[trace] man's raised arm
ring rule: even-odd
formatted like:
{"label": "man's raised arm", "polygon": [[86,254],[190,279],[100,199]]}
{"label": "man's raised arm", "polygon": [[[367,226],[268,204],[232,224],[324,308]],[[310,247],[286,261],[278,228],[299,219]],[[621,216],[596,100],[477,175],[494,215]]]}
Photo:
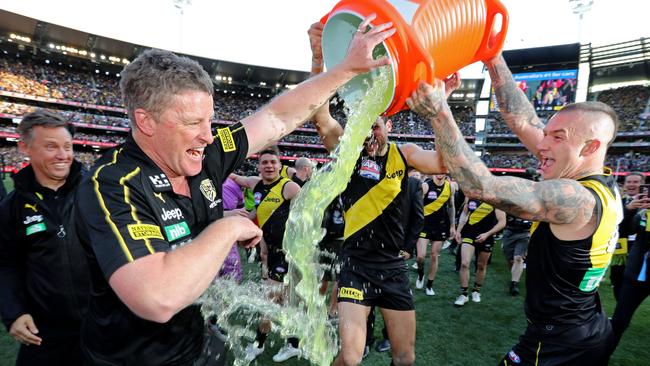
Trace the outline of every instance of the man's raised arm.
{"label": "man's raised arm", "polygon": [[319,107],[326,103],[336,90],[355,76],[381,66],[386,65],[391,61],[387,58],[373,59],[372,52],[375,46],[394,34],[395,30],[390,23],[381,24],[365,32],[371,21],[375,18],[374,14],[363,20],[350,44],[347,56],[341,63],[327,72],[308,79],[292,90],[288,91],[277,97],[256,113],[242,120],[247,133],[249,144],[249,156],[262,148],[290,133],[301,124],[312,116]]}
{"label": "man's raised arm", "polygon": [[502,55],[500,53],[498,56],[486,62],[485,64],[489,72],[497,99],[499,110],[509,128],[513,131],[530,151],[537,156],[538,152],[537,145],[543,137],[543,131],[544,125],[539,119],[532,105],[523,92],[517,85]]}
{"label": "man's raised arm", "polygon": [[435,135],[438,152],[442,154],[445,165],[467,197],[476,198],[523,219],[549,222],[555,224],[585,224],[591,219],[596,203],[593,194],[574,180],[566,179],[556,179],[540,182],[534,182],[526,179],[508,176],[498,177],[493,176],[484,163],[476,156],[463,137],[461,132],[454,120],[444,97],[444,85],[441,80],[436,80],[435,88],[423,82],[407,101],[410,108],[431,122]]}

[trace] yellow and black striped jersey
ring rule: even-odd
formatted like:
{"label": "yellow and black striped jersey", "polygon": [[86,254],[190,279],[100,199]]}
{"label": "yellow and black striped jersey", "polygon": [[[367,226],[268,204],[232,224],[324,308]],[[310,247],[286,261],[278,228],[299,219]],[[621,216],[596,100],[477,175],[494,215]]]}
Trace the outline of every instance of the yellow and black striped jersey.
{"label": "yellow and black striped jersey", "polygon": [[495,209],[492,205],[475,199],[469,199],[467,203],[468,215],[467,221],[462,229],[461,234],[462,238],[468,238],[474,240],[477,236],[490,230],[497,224]]}
{"label": "yellow and black striped jersey", "polygon": [[343,256],[361,261],[368,267],[397,268],[404,265],[404,260],[398,255],[405,239],[404,220],[408,185],[406,161],[397,145],[390,143],[388,149],[388,153],[383,156],[369,157],[363,151],[357,162],[347,188],[342,194],[342,198],[345,211],[344,216],[345,221],[344,236]]}
{"label": "yellow and black striped jersey", "polygon": [[284,186],[291,181],[283,177],[279,177],[275,181],[269,184],[264,184],[262,180],[257,183],[253,190],[257,216],[259,226],[263,230],[265,242],[269,245],[278,245],[281,247],[286,223],[289,213],[290,200],[286,200],[283,195]]}
{"label": "yellow and black striped jersey", "polygon": [[553,233],[548,222],[535,222],[531,228],[531,236],[528,249],[526,282],[527,292],[525,303],[526,314],[531,322],[545,324],[579,324],[588,322],[601,313],[601,307],[597,292],[599,284],[605,273],[610,262],[618,236],[618,225],[623,218],[621,199],[614,177],[609,175],[593,175],[578,180],[580,184],[592,192],[596,200],[597,227],[594,233],[585,239],[568,241],[558,239]]}
{"label": "yellow and black striped jersey", "polygon": [[425,225],[430,226],[434,224],[443,224],[445,227],[449,225],[449,214],[447,210],[450,200],[453,199],[451,192],[451,185],[449,181],[445,180],[442,186],[438,186],[431,178],[423,182],[428,185],[428,191],[424,196],[423,200]]}
{"label": "yellow and black striped jersey", "polygon": [[284,178],[290,179],[288,169],[290,168],[286,165],[282,165],[282,167],[280,171],[280,176]]}

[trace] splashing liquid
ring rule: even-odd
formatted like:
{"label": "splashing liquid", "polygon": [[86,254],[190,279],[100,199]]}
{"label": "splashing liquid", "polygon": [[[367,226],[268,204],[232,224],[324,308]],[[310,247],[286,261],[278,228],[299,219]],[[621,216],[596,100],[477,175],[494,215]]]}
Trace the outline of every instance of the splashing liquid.
{"label": "splashing liquid", "polygon": [[226,330],[231,348],[236,358],[234,365],[245,365],[242,338],[253,340],[259,320],[263,317],[272,321],[273,331],[277,331],[284,337],[294,336],[299,338],[302,355],[313,363],[322,366],[330,365],[338,351],[336,327],[327,320],[327,309],[326,298],[318,292],[323,271],[319,263],[318,244],[324,236],[322,225],[324,212],[329,204],[346,188],[366,138],[373,124],[384,109],[382,101],[388,87],[390,77],[386,66],[372,71],[372,81],[365,95],[346,99],[349,110],[348,121],[338,147],[331,155],[331,161],[314,173],[298,195],[292,199],[290,212],[283,241],[283,246],[289,266],[289,272],[284,280],[290,292],[288,301],[282,306],[271,301],[272,289],[257,283],[236,284],[229,281],[221,281],[207,290],[201,298],[203,313],[207,316],[214,314],[220,327]]}

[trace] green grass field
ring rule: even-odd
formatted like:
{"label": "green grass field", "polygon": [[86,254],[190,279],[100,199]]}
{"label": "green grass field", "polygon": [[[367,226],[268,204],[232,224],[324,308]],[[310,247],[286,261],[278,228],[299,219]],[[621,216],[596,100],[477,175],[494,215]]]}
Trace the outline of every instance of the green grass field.
{"label": "green grass field", "polygon": [[[495,365],[517,340],[525,325],[525,318],[523,312],[523,296],[514,298],[507,295],[507,285],[510,273],[506,270],[502,253],[497,251],[489,268],[486,282],[482,288],[483,299],[482,303],[476,304],[471,302],[462,308],[455,308],[452,304],[458,293],[458,277],[453,271],[453,257],[445,253],[442,254],[438,280],[435,286],[436,296],[427,298],[422,291],[415,291],[417,322],[416,353],[417,365]],[[650,351],[645,340],[650,339],[650,301],[646,301],[636,313],[632,323],[611,361],[609,365],[624,366],[648,365],[650,361]],[[0,366],[13,365],[17,349],[16,344],[3,328],[0,332]],[[273,365],[272,357],[282,345],[282,341],[273,336],[267,341],[270,346],[257,361],[258,365]],[[363,365],[390,365],[390,353],[378,353],[373,349]],[[614,305],[610,284],[606,280],[601,287],[601,294],[608,313],[612,314]],[[283,364],[290,366],[295,365],[309,365],[308,361],[292,359]],[[381,321],[376,326],[376,336],[380,337]],[[414,270],[409,270],[414,283],[416,274]],[[247,265],[247,269],[257,271],[255,267]]]}

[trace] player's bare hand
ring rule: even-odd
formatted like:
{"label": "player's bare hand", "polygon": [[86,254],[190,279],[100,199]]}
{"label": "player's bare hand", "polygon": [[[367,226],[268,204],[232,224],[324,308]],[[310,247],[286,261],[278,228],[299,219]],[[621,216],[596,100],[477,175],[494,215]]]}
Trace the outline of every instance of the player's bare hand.
{"label": "player's bare hand", "polygon": [[446,99],[448,99],[451,94],[461,86],[461,81],[460,76],[458,72],[455,72],[444,80],[445,87],[445,91]]}
{"label": "player's bare hand", "polygon": [[420,82],[417,88],[413,92],[410,98],[407,98],[406,102],[410,109],[428,121],[432,121],[437,118],[440,113],[449,109],[446,99],[445,90],[445,83],[438,79],[434,80],[433,85],[430,85],[424,82]]}
{"label": "player's bare hand", "polygon": [[490,237],[491,236],[486,233],[481,233],[475,238],[475,242],[480,243],[482,243]]}
{"label": "player's bare hand", "polygon": [[340,65],[343,69],[358,74],[367,72],[377,67],[390,64],[390,60],[386,57],[382,57],[376,60],[373,57],[373,51],[376,46],[394,34],[396,30],[391,22],[380,24],[368,30],[370,23],[376,18],[376,14],[371,14],[361,22],[349,46],[347,55]]}
{"label": "player's bare hand", "polygon": [[323,23],[317,22],[311,25],[308,31],[309,40],[312,53],[312,67],[317,66],[322,66],[323,61],[322,46],[322,39]]}
{"label": "player's bare hand", "polygon": [[240,209],[229,210],[224,212],[224,217],[237,216],[248,218],[248,212],[243,208],[238,208]]}
{"label": "player's bare hand", "polygon": [[250,220],[248,218],[239,216],[232,216],[228,218],[227,217],[229,229],[234,231],[237,235],[236,241],[242,246],[246,248],[251,248],[258,244],[262,237],[262,230]]}
{"label": "player's bare hand", "polygon": [[35,335],[39,332],[37,328],[31,315],[29,314],[23,314],[14,321],[11,326],[9,332],[11,336],[19,342],[25,345],[41,345],[42,339]]}

